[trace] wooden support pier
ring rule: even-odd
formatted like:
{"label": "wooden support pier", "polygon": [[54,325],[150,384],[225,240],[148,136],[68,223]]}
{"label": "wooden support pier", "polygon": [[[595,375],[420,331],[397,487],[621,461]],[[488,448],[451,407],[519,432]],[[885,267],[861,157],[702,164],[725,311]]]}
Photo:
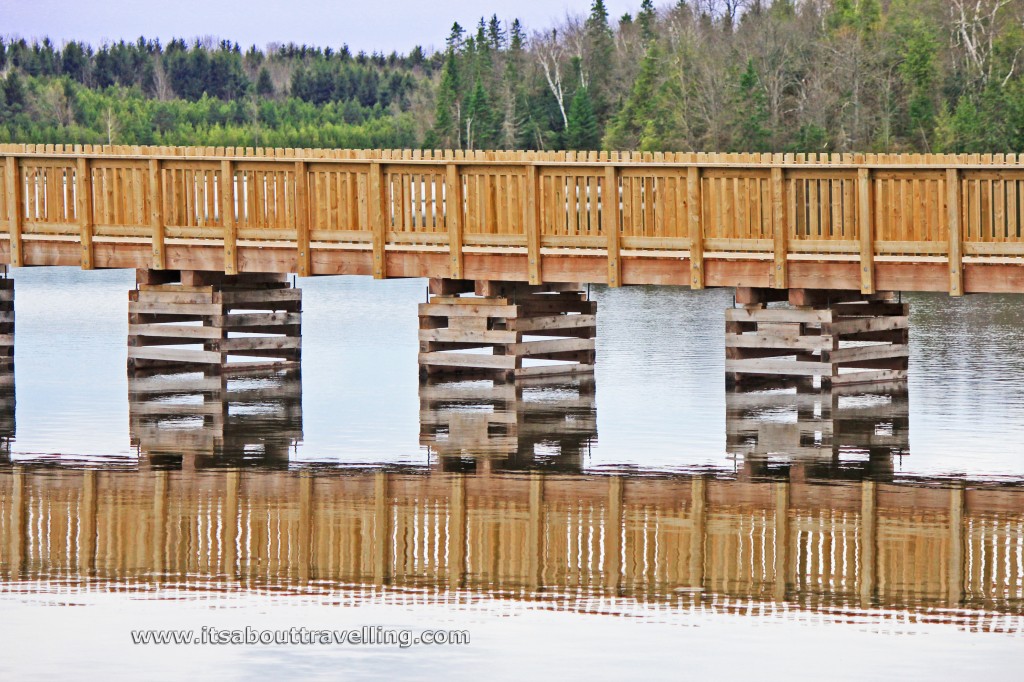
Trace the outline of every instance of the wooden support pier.
{"label": "wooden support pier", "polygon": [[[824,385],[845,385],[876,382],[902,381],[906,379],[909,355],[908,336],[909,305],[898,301],[895,294],[888,292],[865,294],[855,291],[841,291],[746,289],[737,290],[738,307],[726,310],[726,374],[728,382],[737,383],[756,377],[818,377]],[[786,304],[781,307],[769,306],[777,300]]]}
{"label": "wooden support pier", "polygon": [[[293,288],[286,275],[251,273],[228,275],[212,272],[149,270],[138,270],[138,288],[129,294],[128,370],[175,367],[198,367],[208,372],[243,371],[284,363],[297,367],[301,356],[301,290]],[[242,362],[228,362],[231,356],[243,358]]]}
{"label": "wooden support pier", "polygon": [[14,280],[6,276],[5,271],[5,277],[0,280],[0,372],[13,371],[14,361],[15,327]]}
{"label": "wooden support pier", "polygon": [[508,380],[593,373],[595,359],[596,302],[589,300],[582,286],[575,284],[530,285],[516,282],[471,282],[458,280],[431,279],[429,301],[419,306],[420,328],[419,332],[421,377],[445,375],[464,375]]}

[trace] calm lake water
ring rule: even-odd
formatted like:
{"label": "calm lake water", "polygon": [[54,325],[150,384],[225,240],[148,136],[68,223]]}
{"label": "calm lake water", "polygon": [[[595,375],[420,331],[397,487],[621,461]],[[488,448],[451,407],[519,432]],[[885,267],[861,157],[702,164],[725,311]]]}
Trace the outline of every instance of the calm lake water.
{"label": "calm lake water", "polygon": [[[0,390],[0,635],[5,643],[0,679],[54,676],[72,666],[86,677],[247,678],[297,674],[328,677],[642,677],[875,678],[1017,677],[1024,658],[1024,312],[1020,297],[912,295],[910,382],[843,393],[775,389],[735,392],[724,387],[723,310],[732,304],[732,291],[661,288],[592,289],[600,317],[595,379],[514,387],[477,382],[419,386],[416,306],[426,298],[424,280],[299,279],[303,294],[303,370],[222,381],[189,374],[128,379],[126,372],[127,298],[134,272],[44,268],[15,270],[17,309],[16,372]],[[362,629],[469,631],[468,645],[134,645],[132,630],[201,629]]]}

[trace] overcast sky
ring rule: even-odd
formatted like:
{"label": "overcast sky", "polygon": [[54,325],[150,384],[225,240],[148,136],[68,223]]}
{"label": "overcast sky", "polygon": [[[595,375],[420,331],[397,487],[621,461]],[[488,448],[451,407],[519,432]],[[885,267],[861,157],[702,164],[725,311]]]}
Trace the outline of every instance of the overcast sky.
{"label": "overcast sky", "polygon": [[[48,36],[57,44],[73,39],[96,43],[126,39],[133,40],[141,35],[160,38],[165,44],[168,38],[213,36],[262,47],[272,42],[293,42],[337,47],[346,42],[354,51],[406,52],[418,43],[426,48],[441,48],[454,20],[465,26],[474,25],[481,15],[497,14],[503,21],[518,17],[530,32],[550,26],[568,13],[587,14],[592,0],[365,0],[346,2],[326,0],[164,0],[0,0],[0,34],[21,36],[28,39]],[[634,13],[641,0],[605,0],[613,19],[627,12]]]}

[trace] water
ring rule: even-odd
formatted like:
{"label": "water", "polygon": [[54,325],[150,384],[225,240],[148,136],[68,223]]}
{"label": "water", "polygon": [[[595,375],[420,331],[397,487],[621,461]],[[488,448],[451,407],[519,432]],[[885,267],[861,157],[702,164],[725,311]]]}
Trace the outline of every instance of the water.
{"label": "water", "polygon": [[[521,390],[479,382],[420,387],[417,375],[416,305],[426,296],[423,280],[375,282],[360,278],[304,279],[302,375],[276,373],[222,382],[197,375],[125,377],[126,300],[133,274],[41,268],[16,271],[18,332],[14,394],[0,392],[0,435],[8,439],[0,474],[0,631],[7,645],[0,678],[55,674],[71,664],[88,676],[244,677],[277,675],[454,677],[679,677],[681,671],[715,677],[814,678],[1009,676],[1023,663],[1024,558],[1024,362],[1020,300],[1015,297],[912,295],[910,382],[838,394],[787,389],[729,392],[723,386],[723,313],[732,292],[649,288],[593,289],[599,307],[598,370],[593,381],[549,382]],[[132,645],[133,628],[200,630],[205,625],[222,630],[381,627],[470,631],[472,643],[463,646],[239,645],[234,646]]]}

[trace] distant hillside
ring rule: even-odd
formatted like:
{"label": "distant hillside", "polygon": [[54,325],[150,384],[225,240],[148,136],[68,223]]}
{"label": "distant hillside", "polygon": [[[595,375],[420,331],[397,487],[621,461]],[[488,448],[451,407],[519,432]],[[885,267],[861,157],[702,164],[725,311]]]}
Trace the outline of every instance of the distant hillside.
{"label": "distant hillside", "polygon": [[635,14],[609,19],[602,0],[594,1],[589,14],[531,34],[517,21],[482,20],[470,31],[455,23],[445,51],[429,55],[416,46],[406,55],[352,54],[349,50],[290,45],[242,49],[237,43],[174,40],[166,45],[144,39],[94,47],[74,41],[62,46],[13,38],[0,40],[0,141],[221,146],[702,150],[727,151],[1024,151],[1024,2],[1013,0],[705,0],[658,8],[643,0]]}

